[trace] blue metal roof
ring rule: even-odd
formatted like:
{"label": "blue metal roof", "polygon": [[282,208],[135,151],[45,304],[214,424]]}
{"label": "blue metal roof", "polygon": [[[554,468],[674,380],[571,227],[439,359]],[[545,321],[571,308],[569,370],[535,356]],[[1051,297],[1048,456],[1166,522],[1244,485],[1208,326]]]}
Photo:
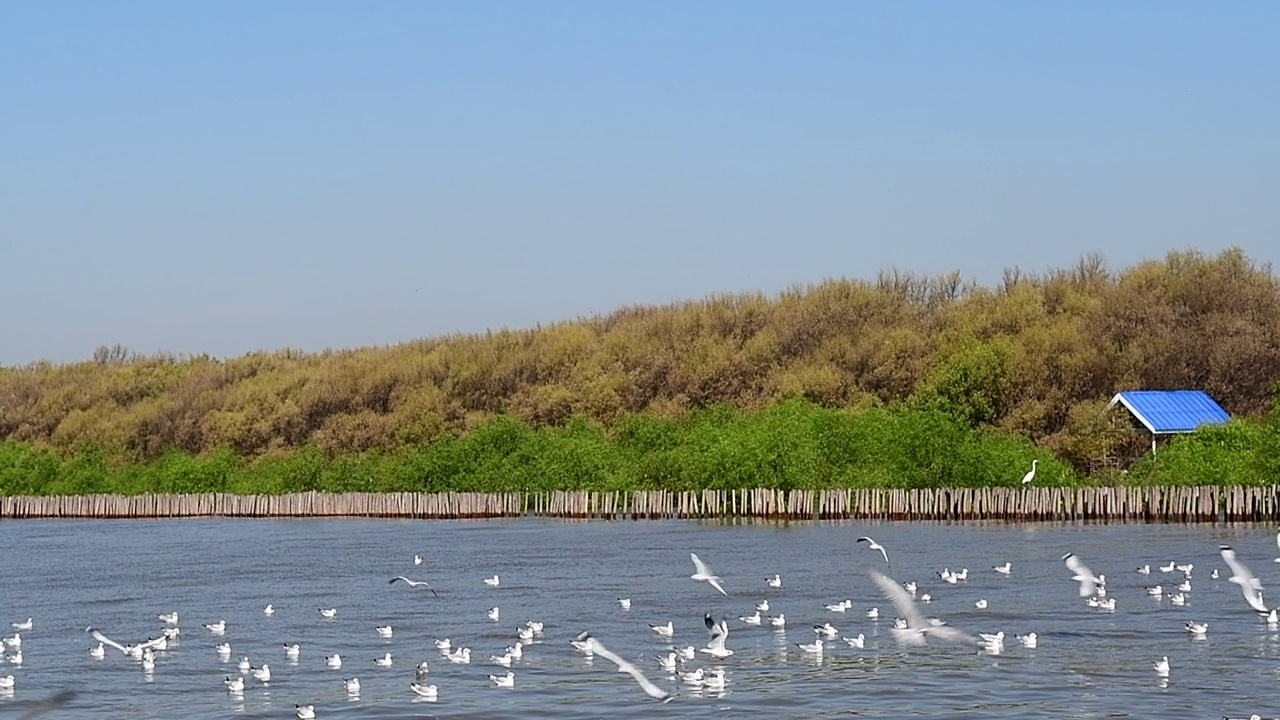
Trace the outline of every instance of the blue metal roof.
{"label": "blue metal roof", "polygon": [[1199,425],[1226,423],[1230,416],[1203,390],[1143,390],[1121,392],[1114,397],[1108,407],[1112,407],[1117,403],[1123,404],[1152,434],[1192,433]]}

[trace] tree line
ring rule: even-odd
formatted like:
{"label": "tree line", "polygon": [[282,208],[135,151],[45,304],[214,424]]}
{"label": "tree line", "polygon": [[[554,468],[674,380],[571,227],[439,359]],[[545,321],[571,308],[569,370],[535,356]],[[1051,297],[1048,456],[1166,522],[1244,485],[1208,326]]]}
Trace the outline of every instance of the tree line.
{"label": "tree line", "polygon": [[679,423],[723,407],[746,415],[770,412],[792,400],[838,413],[939,413],[969,432],[1021,439],[1062,460],[1071,472],[1088,475],[1118,464],[1142,445],[1127,417],[1102,410],[1115,391],[1144,388],[1203,388],[1235,417],[1265,421],[1280,374],[1280,284],[1272,270],[1233,248],[1211,256],[1190,249],[1113,271],[1098,254],[1084,257],[1074,266],[1038,274],[1010,268],[994,286],[982,286],[953,273],[930,277],[888,270],[872,280],[832,279],[777,294],[722,295],[672,305],[627,307],[598,316],[533,328],[429,338],[391,346],[308,353],[287,349],[221,359],[207,356],[137,355],[119,346],[101,348],[86,362],[0,367],[0,441],[65,458],[88,451],[115,465],[155,463],[175,453],[198,459],[219,454],[251,461],[299,457],[302,450],[332,458],[379,453],[398,456],[424,447],[462,441],[471,434],[510,420],[536,434],[584,425],[612,443],[640,418]]}

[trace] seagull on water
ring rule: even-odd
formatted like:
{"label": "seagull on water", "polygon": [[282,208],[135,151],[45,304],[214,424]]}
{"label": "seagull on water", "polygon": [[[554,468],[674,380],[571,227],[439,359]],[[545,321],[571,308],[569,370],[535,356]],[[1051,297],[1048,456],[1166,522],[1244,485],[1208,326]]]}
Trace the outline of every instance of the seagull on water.
{"label": "seagull on water", "polygon": [[442,640],[434,640],[435,647],[443,652],[448,652],[451,648],[451,643],[450,639],[446,638]]}
{"label": "seagull on water", "polygon": [[388,652],[383,655],[383,657],[375,659],[375,665],[382,667],[389,667],[393,664],[392,655]]}
{"label": "seagull on water", "polygon": [[1157,675],[1161,677],[1168,677],[1170,670],[1169,660],[1167,656],[1163,656],[1160,660],[1155,662],[1153,666]]}
{"label": "seagull on water", "polygon": [[229,659],[232,652],[232,648],[229,642],[216,644],[215,649],[217,653],[224,661]]}
{"label": "seagull on water", "polygon": [[1007,562],[1000,566],[993,566],[993,570],[997,573],[1007,575],[1011,574],[1011,562]]}
{"label": "seagull on water", "polygon": [[240,676],[231,677],[227,675],[224,679],[224,684],[230,693],[237,694],[242,693],[244,689],[244,678]]}
{"label": "seagull on water", "polygon": [[264,663],[261,668],[252,668],[251,672],[256,679],[265,683],[270,681],[271,677],[271,673],[268,664]]}
{"label": "seagull on water", "polygon": [[248,656],[243,656],[240,660],[238,664],[238,670],[242,673],[248,673],[252,668],[252,666]]}
{"label": "seagull on water", "polygon": [[868,548],[874,551],[880,551],[888,566],[889,562],[886,549],[880,544],[871,538],[866,536],[864,536],[857,539],[856,542],[868,542]]}
{"label": "seagull on water", "polygon": [[985,609],[988,607],[988,603],[986,599],[980,599],[975,602],[975,609]]}
{"label": "seagull on water", "polygon": [[11,623],[11,626],[17,630],[22,631],[28,631],[33,629],[33,618],[30,617],[24,622]]}
{"label": "seagull on water", "polygon": [[718,658],[724,658],[732,655],[733,651],[725,647],[728,633],[728,625],[723,619],[716,622],[708,612],[704,617],[704,623],[711,635],[709,642],[705,648],[699,650]]}
{"label": "seagull on water", "polygon": [[323,618],[328,619],[332,619],[336,617],[337,613],[337,608],[329,608],[327,609],[319,609],[318,611]]}
{"label": "seagull on water", "polygon": [[438,695],[438,691],[437,686],[433,684],[424,686],[417,683],[410,683],[410,686],[414,693],[419,696],[430,699],[435,699]]}
{"label": "seagull on water", "polygon": [[762,617],[760,611],[757,609],[753,615],[739,617],[740,621],[750,625],[760,625],[762,621]]}
{"label": "seagull on water", "polygon": [[1136,572],[1140,574],[1148,575],[1152,572],[1149,564],[1145,564],[1137,569]]}
{"label": "seagull on water", "polygon": [[1033,481],[1036,474],[1038,459],[1033,459],[1031,470],[1026,473],[1022,479],[1022,484],[1027,484]]}
{"label": "seagull on water", "polygon": [[428,662],[424,660],[418,664],[415,670],[416,677],[421,678],[426,676],[429,672],[429,667]]}
{"label": "seagull on water", "polygon": [[1222,545],[1219,550],[1223,559],[1228,565],[1232,574],[1228,581],[1239,585],[1246,601],[1256,611],[1265,614],[1269,612],[1262,598],[1262,586],[1260,582],[1244,564],[1236,558],[1234,550],[1229,545]]}
{"label": "seagull on water", "polygon": [[1188,622],[1184,626],[1187,631],[1196,637],[1203,637],[1207,634],[1208,624],[1204,623]]}
{"label": "seagull on water", "polygon": [[296,717],[300,720],[315,720],[316,716],[313,705],[305,705],[305,706],[296,704],[295,707]]}
{"label": "seagull on water", "polygon": [[784,628],[786,623],[785,614],[780,613],[776,616],[769,617],[770,625],[775,628]]}
{"label": "seagull on water", "polygon": [[499,607],[495,606],[487,610],[487,616],[489,620],[494,621],[498,621],[500,618],[500,611]]}
{"label": "seagull on water", "polygon": [[859,635],[855,637],[844,637],[843,639],[850,647],[862,649],[865,645],[865,635],[859,632]]}
{"label": "seagull on water", "polygon": [[823,654],[823,647],[824,643],[821,638],[816,638],[814,642],[810,644],[797,643],[796,646],[804,652],[819,655]]}
{"label": "seagull on water", "polygon": [[1089,568],[1085,566],[1075,554],[1068,552],[1062,558],[1067,568],[1074,573],[1072,579],[1080,582],[1079,594],[1082,598],[1093,595],[1097,587],[1103,585],[1104,581],[1094,574]]}
{"label": "seagull on water", "polygon": [[350,695],[358,695],[360,691],[360,683],[358,678],[354,677],[353,678],[345,679],[344,684],[346,692]]}
{"label": "seagull on water", "polygon": [[672,622],[668,621],[665,625],[656,625],[650,624],[651,629],[661,637],[668,638],[673,637],[674,630]]}
{"label": "seagull on water", "polygon": [[376,632],[380,638],[391,638],[393,635],[393,630],[392,626],[388,625],[389,626],[376,626]]}
{"label": "seagull on water", "polygon": [[326,656],[325,660],[327,667],[335,669],[341,668],[342,662],[340,655],[336,653],[331,656]]}
{"label": "seagull on water", "polygon": [[91,657],[95,659],[103,659],[105,656],[105,647],[103,643],[99,642],[95,647],[91,648],[90,653]]}
{"label": "seagull on water", "polygon": [[631,608],[632,603],[630,598],[619,598],[618,603],[621,609],[626,610],[632,609]]}
{"label": "seagull on water", "polygon": [[[780,575],[776,574],[771,578],[766,579],[767,585],[772,588],[782,588],[782,581]],[[1276,562],[1280,562],[1279,558]],[[1277,538],[1280,540],[1280,537]]]}
{"label": "seagull on water", "polygon": [[300,646],[297,644],[290,645],[286,644],[283,647],[285,655],[288,660],[294,661],[298,660],[300,653]]}
{"label": "seagull on water", "polygon": [[1035,632],[1031,632],[1024,635],[1017,635],[1016,638],[1023,647],[1031,649],[1036,648],[1038,644],[1038,637]]}
{"label": "seagull on water", "polygon": [[719,583],[719,577],[711,573],[705,563],[699,558],[697,554],[691,552],[690,557],[695,566],[695,573],[689,578],[699,581],[705,581],[715,588],[723,595],[727,596],[727,592],[723,589]]}
{"label": "seagull on water", "polygon": [[421,565],[423,561],[423,558],[419,555],[415,554],[414,559],[414,564],[417,565]]}
{"label": "seagull on water", "polygon": [[929,635],[943,640],[954,641],[974,642],[975,638],[951,627],[926,620],[916,607],[909,595],[898,583],[878,572],[872,571],[871,576],[884,594],[895,606],[903,618],[907,620],[907,628],[902,630],[893,630],[894,637],[902,645],[924,645]]}
{"label": "seagull on water", "polygon": [[612,662],[618,667],[618,671],[627,673],[635,680],[648,695],[665,703],[670,701],[673,696],[660,688],[646,677],[637,667],[609,650],[588,632],[582,632],[576,637],[577,641],[591,643],[593,654],[597,654]]}
{"label": "seagull on water", "polygon": [[505,687],[510,688],[514,687],[514,672],[509,671],[504,675],[489,675],[489,679],[494,683],[496,687]]}
{"label": "seagull on water", "polygon": [[469,648],[464,647],[452,652],[451,652],[446,656],[452,663],[459,664],[469,664],[471,652]]}
{"label": "seagull on water", "polygon": [[770,608],[769,601],[765,599],[755,605],[756,610],[763,612],[768,612]]}
{"label": "seagull on water", "polygon": [[822,637],[829,639],[835,639],[839,634],[839,630],[828,622],[821,625],[817,625],[813,626],[815,633]]}
{"label": "seagull on water", "polygon": [[496,574],[491,577],[487,578],[486,577],[483,581],[486,585],[492,587],[496,587],[500,585],[500,577]]}
{"label": "seagull on water", "polygon": [[170,613],[157,615],[158,619],[163,623],[172,625],[178,623],[178,619],[179,617],[178,612],[175,611]]}
{"label": "seagull on water", "polygon": [[[267,616],[271,616],[276,612],[272,604],[268,604],[263,610],[263,614]],[[306,707],[312,707],[310,706],[303,706]]]}
{"label": "seagull on water", "polygon": [[415,581],[403,576],[396,576],[389,581],[389,584],[393,584],[398,581],[402,581],[412,588],[425,587],[432,592],[434,596],[438,597],[438,593],[431,587],[427,581]]}

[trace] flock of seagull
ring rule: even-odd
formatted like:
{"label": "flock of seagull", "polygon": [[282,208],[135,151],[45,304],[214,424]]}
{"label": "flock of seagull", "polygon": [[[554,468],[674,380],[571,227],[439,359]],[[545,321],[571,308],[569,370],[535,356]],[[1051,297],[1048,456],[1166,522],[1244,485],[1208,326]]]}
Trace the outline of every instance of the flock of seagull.
{"label": "flock of seagull", "polygon": [[[924,647],[930,640],[966,644],[993,655],[1004,651],[1005,632],[971,634],[925,614],[920,607],[932,601],[928,593],[918,594],[917,582],[901,583],[878,570],[870,570],[872,581],[897,612],[890,633],[900,647]],[[692,667],[699,654],[721,662],[735,654],[729,646],[730,628],[727,619],[707,613],[702,618],[708,637],[704,648],[670,646],[669,652],[656,656],[654,670],[691,687],[713,692],[726,688],[724,666]],[[120,643],[93,626],[84,629],[97,643],[88,650],[91,658],[105,661],[109,649],[139,664],[147,675],[155,672],[157,657],[180,643],[179,614],[175,611],[155,616],[161,626],[159,636],[135,643]],[[631,677],[645,694],[665,704],[678,696],[649,678],[645,669],[610,650],[596,634],[585,630],[568,642],[574,650],[586,656],[603,658]],[[1238,586],[1246,604],[1274,630],[1280,625],[1277,609],[1266,606],[1260,581],[1226,544],[1218,550],[1230,573],[1226,580]],[[1108,596],[1106,576],[1094,573],[1079,556],[1069,552],[1061,558],[1082,599],[1090,607],[1114,611],[1116,599]],[[518,628],[514,642],[501,653],[489,656],[487,663],[508,669],[543,638],[545,628],[542,622],[529,621]],[[1148,564],[1135,569],[1141,575],[1178,573],[1182,580],[1170,591],[1163,582],[1148,587],[1147,595],[1168,598],[1175,604],[1182,604],[1189,592],[1194,565],[1171,563],[1154,569]],[[269,684],[273,676],[269,663],[253,664],[248,657],[240,657],[235,674],[225,674],[221,683],[232,697],[242,696],[247,686]],[[865,635],[841,636],[841,631],[828,622],[813,626],[814,641],[793,643],[803,653],[820,658],[838,637],[851,649],[864,648]],[[23,635],[36,628],[34,618],[12,623],[14,635],[0,638],[3,661],[21,667]],[[425,659],[416,665],[406,689],[419,699],[437,701],[441,689],[427,682],[431,667]],[[745,625],[786,629],[785,614],[764,615],[771,608],[767,599],[756,604],[754,614],[737,617]],[[689,579],[706,584],[722,596],[729,597],[720,577],[695,553],[689,553],[694,570]],[[472,649],[443,638],[433,642],[445,663],[471,664]],[[492,688],[513,688],[517,682],[514,671],[488,674]],[[440,595],[428,582],[399,575],[388,581]],[[968,580],[968,568],[956,571],[945,568],[936,574],[943,583],[954,584]],[[648,626],[660,641],[673,642],[675,631],[672,622]],[[856,540],[880,555],[888,568],[889,549],[866,535]],[[1152,660],[1152,669],[1159,678],[1168,678],[1174,664],[1164,656]],[[12,674],[0,676],[0,696],[13,697],[18,684]],[[221,620],[203,625],[204,632],[216,638],[225,635],[228,624]],[[1196,639],[1208,634],[1208,623],[1185,622],[1185,630]],[[294,709],[299,720],[316,718],[315,704],[296,704]],[[233,652],[230,643],[218,642],[213,648],[222,663],[229,663]],[[358,697],[361,687],[358,675],[342,679],[348,696]],[[1035,632],[1013,636],[1021,647],[1036,648],[1039,640]],[[283,644],[282,655],[295,664],[302,650],[298,644]],[[844,600],[824,606],[831,613],[846,613],[854,603]],[[337,653],[324,657],[326,668],[341,669],[345,661]],[[778,590],[784,585],[780,573],[763,579],[767,587]],[[320,618],[331,621],[339,615],[337,608],[318,608]],[[374,627],[379,638],[390,639],[395,632],[390,625]],[[395,663],[390,652],[374,660],[376,666],[389,667]],[[999,575],[1011,575],[1012,563],[990,567]],[[498,587],[502,581],[497,575],[481,579],[485,586]],[[487,612],[489,620],[498,621],[502,611],[496,605]],[[631,599],[623,597],[616,601],[622,610],[631,610]],[[868,608],[865,615],[873,620],[880,618],[880,608]],[[273,604],[261,610],[266,617],[276,613]],[[984,609],[987,601],[978,599],[973,606]],[[414,557],[415,566],[423,562],[421,555]],[[1212,578],[1221,576],[1214,568]]]}

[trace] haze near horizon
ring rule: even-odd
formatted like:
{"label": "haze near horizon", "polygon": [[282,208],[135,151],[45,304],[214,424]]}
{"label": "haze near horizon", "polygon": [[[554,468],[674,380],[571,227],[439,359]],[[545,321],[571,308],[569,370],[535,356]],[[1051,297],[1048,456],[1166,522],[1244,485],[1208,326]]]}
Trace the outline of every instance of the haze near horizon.
{"label": "haze near horizon", "polygon": [[427,336],[531,325],[726,292],[773,292],[830,277],[870,278],[889,267],[929,275],[953,270],[990,284],[1010,265],[1039,273],[1100,251],[1113,269],[1189,247],[1211,254],[1234,245],[1262,264],[1280,260],[1280,96],[1273,92],[1280,4],[1247,1],[1222,8],[1201,4],[827,3],[283,2],[208,5],[64,2],[0,6],[0,260],[0,365],[87,360],[98,345],[223,357],[286,346],[305,350],[391,344]]}

